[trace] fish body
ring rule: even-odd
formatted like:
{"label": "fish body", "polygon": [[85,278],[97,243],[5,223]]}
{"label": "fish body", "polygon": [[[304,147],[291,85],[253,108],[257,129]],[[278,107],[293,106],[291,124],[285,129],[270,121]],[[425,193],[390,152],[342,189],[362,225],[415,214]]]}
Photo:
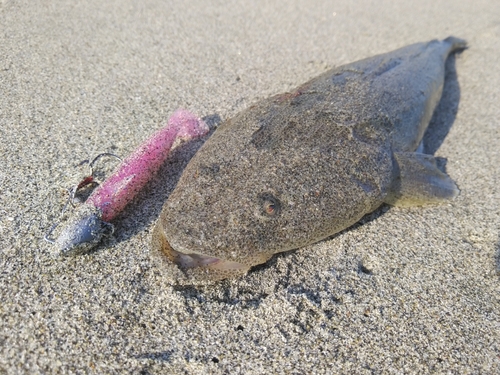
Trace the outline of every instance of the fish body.
{"label": "fish body", "polygon": [[221,125],[191,160],[165,204],[153,234],[153,247],[183,268],[190,279],[195,281],[216,280],[246,273],[250,267],[267,261],[273,254],[302,247],[330,236],[350,226],[384,203],[407,206],[442,202],[454,197],[459,193],[453,181],[437,168],[433,156],[416,153],[442,92],[446,59],[452,51],[465,48],[465,41],[451,37],[444,40],[419,43],[332,69],[293,90],[258,102]]}

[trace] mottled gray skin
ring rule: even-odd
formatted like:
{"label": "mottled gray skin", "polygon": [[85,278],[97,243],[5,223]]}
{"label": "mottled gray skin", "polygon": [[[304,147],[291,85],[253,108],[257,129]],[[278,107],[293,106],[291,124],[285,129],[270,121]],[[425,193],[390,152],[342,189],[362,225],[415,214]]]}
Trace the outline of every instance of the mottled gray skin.
{"label": "mottled gray skin", "polygon": [[[222,124],[191,160],[165,205],[153,235],[153,246],[182,267],[193,280],[215,280],[245,273],[251,266],[265,262],[274,254],[311,244],[334,234],[350,226],[385,202],[394,203],[406,194],[403,187],[408,179],[409,195],[423,195],[412,203],[419,204],[451,198],[457,194],[456,187],[447,176],[436,170],[431,156],[414,156],[442,93],[445,61],[451,51],[465,47],[465,41],[450,37],[446,40],[415,44],[384,54],[362,60],[330,70],[294,90],[259,102]],[[419,185],[427,187],[431,179],[442,181],[428,191],[411,192],[412,187]],[[414,184],[412,175],[425,171]]]}

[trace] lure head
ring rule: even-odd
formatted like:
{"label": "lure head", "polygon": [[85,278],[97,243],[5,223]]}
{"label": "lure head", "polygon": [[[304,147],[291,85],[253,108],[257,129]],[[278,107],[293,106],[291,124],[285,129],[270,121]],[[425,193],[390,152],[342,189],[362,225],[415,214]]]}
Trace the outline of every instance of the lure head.
{"label": "lure head", "polygon": [[68,256],[86,253],[99,243],[104,235],[109,233],[111,224],[105,222],[101,219],[102,213],[98,208],[84,204],[76,210],[74,215],[68,221],[55,241],[60,250],[62,255]]}

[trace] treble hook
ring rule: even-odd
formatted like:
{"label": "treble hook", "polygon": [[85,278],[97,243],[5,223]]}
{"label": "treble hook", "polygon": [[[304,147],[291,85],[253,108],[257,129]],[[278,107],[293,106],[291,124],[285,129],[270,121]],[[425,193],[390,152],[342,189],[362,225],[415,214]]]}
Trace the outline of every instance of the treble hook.
{"label": "treble hook", "polygon": [[[75,209],[74,203],[77,192],[81,189],[91,184],[95,185],[99,185],[99,182],[95,180],[94,171],[94,164],[101,158],[105,156],[113,157],[122,162],[122,158],[112,153],[104,152],[97,155],[92,161],[84,160],[80,162],[77,166],[80,166],[86,163],[89,163],[90,174],[86,176],[77,184],[67,189],[69,195],[68,199],[63,207],[59,216],[61,218],[64,214],[69,204]],[[55,244],[55,239],[51,238],[52,233],[57,227],[61,222],[60,220],[52,224],[52,225],[44,236],[44,240],[52,244]],[[111,226],[111,235],[114,231],[114,227],[112,225],[113,224],[105,223]]]}

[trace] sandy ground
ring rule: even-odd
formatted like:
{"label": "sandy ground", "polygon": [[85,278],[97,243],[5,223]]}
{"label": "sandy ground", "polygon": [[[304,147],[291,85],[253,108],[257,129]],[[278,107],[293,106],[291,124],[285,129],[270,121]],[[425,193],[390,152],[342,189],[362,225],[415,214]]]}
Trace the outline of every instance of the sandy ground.
{"label": "sandy ground", "polygon": [[[0,0],[0,373],[193,374],[327,374],[432,373],[483,374],[500,373],[500,191],[499,187],[500,152],[500,10],[495,0],[463,1],[338,1],[298,0],[288,3],[263,1],[175,1],[32,1]],[[462,194],[452,203],[439,207],[407,209],[384,207],[350,230],[318,244],[277,256],[243,278],[198,288],[175,286],[175,269],[157,262],[151,254],[149,233],[191,150],[177,153],[163,169],[161,174],[116,221],[116,234],[91,255],[63,259],[42,237],[64,205],[64,189],[75,183],[75,164],[105,150],[126,156],[180,106],[218,123],[259,99],[291,89],[331,67],[410,44],[450,35],[467,39],[471,47],[449,61],[444,96],[426,136],[428,151],[446,159],[446,170],[458,184]]]}

